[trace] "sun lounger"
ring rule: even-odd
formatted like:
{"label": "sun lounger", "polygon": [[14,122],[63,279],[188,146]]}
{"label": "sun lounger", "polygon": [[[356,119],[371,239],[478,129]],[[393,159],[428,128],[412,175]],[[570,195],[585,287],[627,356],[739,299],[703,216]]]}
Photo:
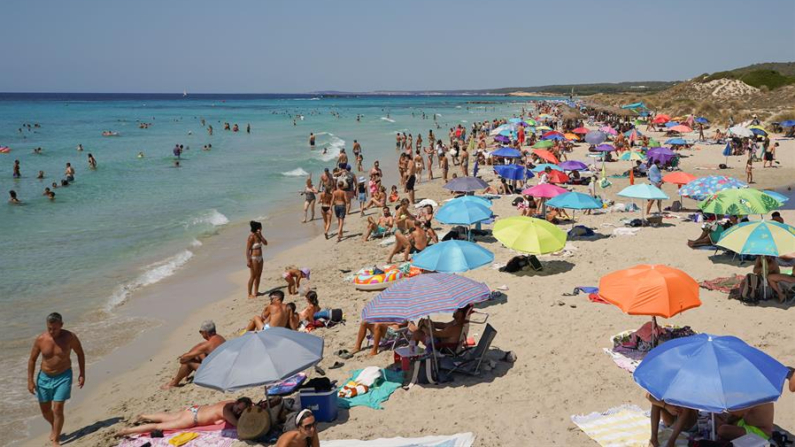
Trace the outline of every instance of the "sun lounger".
{"label": "sun lounger", "polygon": [[440,369],[453,373],[457,372],[472,375],[480,375],[480,368],[493,341],[496,336],[497,332],[490,324],[486,324],[484,331],[478,343],[474,348],[465,350],[462,354],[452,357],[443,357],[439,358],[439,365]]}

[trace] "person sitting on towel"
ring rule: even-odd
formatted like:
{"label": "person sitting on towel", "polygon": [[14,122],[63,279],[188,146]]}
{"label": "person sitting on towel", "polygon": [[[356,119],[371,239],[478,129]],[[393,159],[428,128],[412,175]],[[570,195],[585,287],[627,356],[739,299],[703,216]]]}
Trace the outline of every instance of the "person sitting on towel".
{"label": "person sitting on towel", "polygon": [[207,320],[202,323],[199,332],[204,341],[196,345],[188,352],[178,357],[180,366],[176,375],[167,383],[160,387],[164,390],[178,386],[182,380],[189,376],[192,372],[197,370],[204,358],[226,341],[222,336],[217,334],[215,325],[213,321]]}
{"label": "person sitting on towel", "polygon": [[570,220],[571,218],[563,208],[557,208],[549,207],[549,209],[546,216],[546,220],[551,223],[556,224],[560,223],[561,219]]}
{"label": "person sitting on towel", "polygon": [[731,411],[725,416],[718,416],[716,420],[717,433],[720,440],[729,441],[739,438],[748,434],[753,434],[760,437],[765,440],[769,440],[772,435],[774,424],[774,403],[766,403],[746,409],[735,411]]}
{"label": "person sitting on towel", "polygon": [[663,401],[657,399],[647,393],[646,398],[652,403],[650,416],[651,428],[651,435],[649,445],[655,447],[659,447],[658,433],[660,420],[662,420],[666,426],[671,428],[672,432],[666,445],[668,447],[674,447],[678,436],[683,431],[690,431],[697,422],[698,411],[668,404]]}
{"label": "person sitting on towel", "polygon": [[312,412],[308,409],[303,409],[296,417],[296,430],[287,431],[280,436],[275,447],[319,447],[320,445],[316,420]]}
{"label": "person sitting on towel", "polygon": [[[433,322],[433,331],[432,335],[434,344],[452,345],[460,342],[461,333],[466,322],[466,317],[469,311],[469,306],[467,307],[458,309],[454,312],[452,321],[445,323]],[[409,330],[412,334],[412,340],[418,342],[422,342],[427,346],[431,346],[431,341],[428,335],[429,325],[429,320],[422,319],[416,324],[409,322],[408,326]]]}
{"label": "person sitting on towel", "polygon": [[179,430],[202,426],[209,426],[225,422],[237,427],[238,420],[244,411],[254,405],[249,397],[242,397],[236,400],[226,400],[210,405],[193,405],[176,412],[165,412],[150,414],[142,414],[137,417],[135,422],[149,421],[149,423],[119,430],[117,436],[124,436],[145,433],[155,430]]}

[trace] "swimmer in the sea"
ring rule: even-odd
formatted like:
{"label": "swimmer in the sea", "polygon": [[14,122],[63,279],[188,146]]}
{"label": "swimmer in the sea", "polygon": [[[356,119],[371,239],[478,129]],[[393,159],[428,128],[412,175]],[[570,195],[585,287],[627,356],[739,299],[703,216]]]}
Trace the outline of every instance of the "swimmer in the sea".
{"label": "swimmer in the sea", "polygon": [[97,163],[95,159],[91,153],[89,153],[88,156],[88,160],[89,168],[92,169],[96,169],[97,167]]}
{"label": "swimmer in the sea", "polygon": [[42,179],[46,178],[44,176],[44,171],[39,170],[41,171],[38,172],[37,179]]}
{"label": "swimmer in the sea", "polygon": [[144,158],[144,154],[143,152],[139,152],[137,156],[137,158]]}
{"label": "swimmer in the sea", "polygon": [[21,201],[18,199],[16,191],[10,189],[9,194],[10,197],[8,202],[11,204],[21,204]]}

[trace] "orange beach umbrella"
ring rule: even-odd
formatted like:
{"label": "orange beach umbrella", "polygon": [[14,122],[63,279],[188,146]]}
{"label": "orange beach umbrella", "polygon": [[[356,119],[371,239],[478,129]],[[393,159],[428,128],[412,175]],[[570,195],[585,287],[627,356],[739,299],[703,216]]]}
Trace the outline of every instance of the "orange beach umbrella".
{"label": "orange beach umbrella", "polygon": [[700,306],[701,302],[699,298],[699,285],[695,280],[683,271],[662,265],[650,265],[642,264],[631,268],[614,272],[602,277],[599,284],[599,295],[606,301],[617,306],[624,312],[631,315],[642,315],[669,318],[683,311]]}
{"label": "orange beach umbrella", "polygon": [[553,164],[557,164],[560,162],[557,158],[553,153],[548,150],[542,149],[533,149],[532,152],[534,154],[546,161]]}
{"label": "orange beach umbrella", "polygon": [[665,175],[662,179],[664,182],[678,185],[680,186],[688,183],[691,181],[696,179],[697,177],[691,174],[679,171]]}

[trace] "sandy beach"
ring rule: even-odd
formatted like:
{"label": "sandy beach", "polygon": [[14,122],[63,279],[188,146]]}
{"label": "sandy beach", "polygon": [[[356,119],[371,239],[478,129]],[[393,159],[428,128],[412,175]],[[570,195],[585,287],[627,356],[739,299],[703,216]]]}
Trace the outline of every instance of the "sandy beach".
{"label": "sandy beach", "polygon": [[[573,445],[597,445],[571,422],[570,417],[630,403],[646,408],[643,391],[633,382],[631,374],[617,367],[601,349],[611,346],[610,336],[642,325],[646,318],[626,315],[614,306],[590,302],[585,295],[562,296],[578,286],[596,286],[604,274],[641,263],[665,264],[685,271],[698,281],[750,272],[751,266],[709,251],[689,249],[685,240],[699,236],[700,224],[680,221],[688,212],[672,213],[659,228],[644,227],[634,236],[608,237],[624,217],[639,217],[640,213],[615,213],[585,216],[577,213],[577,223],[594,228],[601,238],[568,242],[564,252],[541,256],[543,272],[500,273],[490,265],[464,274],[493,288],[503,288],[507,297],[481,306],[498,333],[489,356],[496,361],[496,367],[477,378],[457,376],[453,383],[396,391],[380,410],[359,407],[341,411],[337,421],[319,426],[321,440],[445,434],[473,431],[478,446]],[[177,370],[175,358],[200,340],[196,332],[202,320],[213,319],[224,337],[232,338],[261,310],[266,298],[247,299],[245,289],[248,272],[241,263],[247,227],[227,228],[214,247],[202,247],[198,255],[214,248],[218,250],[158,286],[165,293],[179,292],[196,295],[199,309],[171,309],[165,306],[163,312],[186,314],[149,332],[88,369],[89,384],[78,401],[69,404],[64,432],[74,445],[116,445],[113,433],[140,412],[180,409],[188,405],[212,403],[232,396],[189,384],[166,392],[159,389]],[[317,290],[322,308],[343,308],[347,324],[312,332],[325,339],[325,358],[320,364],[331,380],[344,381],[352,370],[372,365],[384,367],[392,363],[392,351],[373,357],[362,351],[349,360],[342,360],[332,353],[353,347],[362,309],[377,293],[357,291],[346,277],[363,267],[384,264],[391,247],[361,240],[364,220],[354,213],[346,221],[345,239],[341,243],[323,238],[320,221],[301,227],[301,237],[289,237],[289,229],[265,226],[265,235],[269,240],[261,290],[284,286],[280,273],[290,264],[312,268],[312,287]],[[701,289],[702,306],[663,322],[681,326],[688,325],[698,332],[737,336],[787,364],[795,364],[795,350],[788,307],[770,303],[750,308],[720,292]],[[722,146],[697,144],[694,150],[683,150],[682,170],[698,176],[720,174],[744,178],[742,158],[732,156],[728,170],[717,171]],[[756,189],[785,189],[795,176],[795,140],[780,141],[777,168],[755,168]],[[795,395],[786,391],[776,404],[776,423],[786,430],[795,429]],[[430,198],[440,203],[452,197],[439,180],[423,181],[418,184],[417,199]],[[516,254],[489,237],[478,242],[495,254],[495,264],[502,265]],[[493,209],[498,218],[517,215],[510,195],[495,200]],[[627,178],[610,178],[614,185],[599,194],[625,204],[616,194],[629,183]],[[624,173],[630,162],[607,163],[607,175]],[[568,159],[586,160],[587,145],[579,144]],[[514,363],[499,361],[503,351],[513,351],[519,359]],[[262,397],[262,389],[251,389],[233,396],[248,395],[256,400]],[[394,178],[394,162],[381,161],[388,178]],[[479,173],[494,184],[492,170],[482,166]],[[39,436],[24,445],[45,445],[47,436]],[[783,210],[785,222],[795,222],[794,210]],[[125,372],[111,366],[130,363],[124,359],[137,359]],[[670,197],[676,197],[676,186],[667,184],[663,188]],[[281,222],[298,222],[298,209],[293,216],[285,216]],[[434,223],[440,237],[449,229]],[[478,339],[481,327],[473,326],[471,335]],[[338,360],[346,364],[340,369],[328,368]],[[697,202],[685,199],[684,206],[694,208]],[[151,300],[129,305],[148,306]],[[304,304],[292,296],[285,301]],[[662,134],[650,133],[662,141]]]}

